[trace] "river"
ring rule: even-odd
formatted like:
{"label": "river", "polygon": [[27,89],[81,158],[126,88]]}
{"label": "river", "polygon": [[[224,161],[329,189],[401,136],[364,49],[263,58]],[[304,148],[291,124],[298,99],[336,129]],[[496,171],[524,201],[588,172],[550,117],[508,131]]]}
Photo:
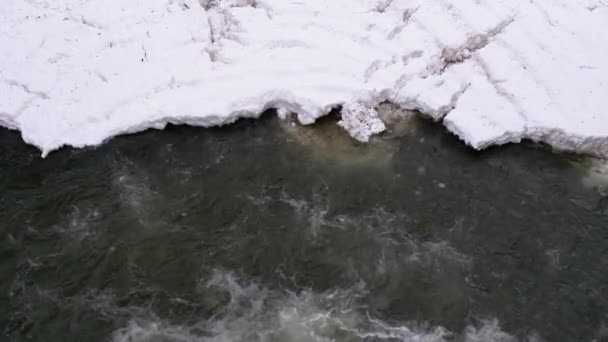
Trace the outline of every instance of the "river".
{"label": "river", "polygon": [[593,187],[585,186],[581,170],[572,166],[571,158],[529,143],[474,152],[435,123],[414,119],[406,129],[383,135],[367,145],[355,143],[333,130],[334,123],[327,118],[314,128],[293,127],[268,114],[258,121],[245,120],[223,128],[204,129],[181,126],[116,138],[97,148],[75,149],[65,148],[44,159],[14,131],[0,130],[0,331],[5,341],[405,341],[608,341],[608,199]]}

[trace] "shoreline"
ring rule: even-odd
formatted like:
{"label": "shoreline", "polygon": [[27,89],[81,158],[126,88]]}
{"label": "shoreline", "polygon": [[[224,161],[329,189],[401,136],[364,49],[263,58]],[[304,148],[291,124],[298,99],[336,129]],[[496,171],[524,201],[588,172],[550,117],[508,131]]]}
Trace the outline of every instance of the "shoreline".
{"label": "shoreline", "polygon": [[118,0],[109,1],[103,12],[91,4],[63,0],[55,7],[16,0],[9,0],[0,20],[0,94],[0,125],[21,131],[24,142],[39,147],[43,156],[63,146],[83,147],[99,145],[117,135],[164,128],[168,123],[207,127],[228,125],[241,118],[257,118],[271,107],[296,113],[300,124],[310,124],[339,107],[345,108],[341,125],[357,140],[365,141],[384,129],[375,107],[387,101],[440,122],[449,130],[474,149],[529,140],[550,144],[554,149],[608,158],[608,98],[608,69],[603,61],[608,60],[608,36],[601,34],[608,19],[608,8],[595,0],[567,5],[544,1],[532,3],[523,1],[465,2],[450,6],[441,1],[392,1],[380,6],[368,0],[288,3],[277,0],[200,2],[196,0],[166,3],[161,0],[126,5]]}

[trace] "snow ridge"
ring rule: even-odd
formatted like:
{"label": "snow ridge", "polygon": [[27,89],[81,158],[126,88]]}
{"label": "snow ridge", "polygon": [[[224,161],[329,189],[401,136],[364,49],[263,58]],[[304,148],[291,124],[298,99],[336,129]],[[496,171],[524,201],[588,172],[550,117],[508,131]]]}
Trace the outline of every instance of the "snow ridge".
{"label": "snow ridge", "polygon": [[342,106],[342,125],[356,140],[365,141],[385,128],[374,108],[387,101],[434,118],[475,149],[527,139],[547,143],[558,149],[608,157],[608,65],[608,7],[597,0],[461,0],[455,3],[444,0],[307,0],[296,2],[269,0],[110,0],[103,3],[89,0],[6,0],[0,18],[0,125],[21,131],[25,141],[40,148],[44,155],[65,145],[80,147],[99,144],[114,136],[153,128],[162,129],[167,123],[212,126],[228,124],[242,117],[256,117],[270,107],[295,113],[302,124],[310,124],[336,107]]}

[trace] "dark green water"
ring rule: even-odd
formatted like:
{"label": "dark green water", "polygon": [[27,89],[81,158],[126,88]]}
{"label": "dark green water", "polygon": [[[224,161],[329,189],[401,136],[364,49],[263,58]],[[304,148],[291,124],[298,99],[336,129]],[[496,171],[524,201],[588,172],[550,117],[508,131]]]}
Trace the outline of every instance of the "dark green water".
{"label": "dark green water", "polygon": [[[415,131],[403,136],[387,136],[373,145],[315,152],[314,138],[296,138],[271,117],[218,129],[176,127],[114,139],[97,149],[64,149],[40,160],[38,151],[24,144],[17,133],[0,129],[0,339],[4,341],[535,341],[605,341],[608,337],[608,202],[597,191],[581,186],[581,176],[561,157],[534,146],[508,146],[479,153],[471,151],[435,124],[421,122]],[[352,162],[353,156],[371,153],[383,156]]]}

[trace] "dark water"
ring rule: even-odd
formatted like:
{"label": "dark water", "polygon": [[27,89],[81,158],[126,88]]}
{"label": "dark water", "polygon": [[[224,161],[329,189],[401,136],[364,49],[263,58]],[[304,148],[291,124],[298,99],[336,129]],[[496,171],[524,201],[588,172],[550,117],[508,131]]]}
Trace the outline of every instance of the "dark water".
{"label": "dark water", "polygon": [[0,129],[0,340],[13,341],[591,341],[608,341],[608,215],[601,194],[581,185],[581,176],[563,158],[541,148],[519,144],[475,153],[433,123],[419,122],[414,133],[384,137],[370,146],[337,146],[344,140],[317,136],[312,131],[290,132],[271,116],[257,121],[245,121],[218,130],[177,127],[114,139],[97,149],[63,149],[42,160],[36,150],[23,144],[17,133]]}

